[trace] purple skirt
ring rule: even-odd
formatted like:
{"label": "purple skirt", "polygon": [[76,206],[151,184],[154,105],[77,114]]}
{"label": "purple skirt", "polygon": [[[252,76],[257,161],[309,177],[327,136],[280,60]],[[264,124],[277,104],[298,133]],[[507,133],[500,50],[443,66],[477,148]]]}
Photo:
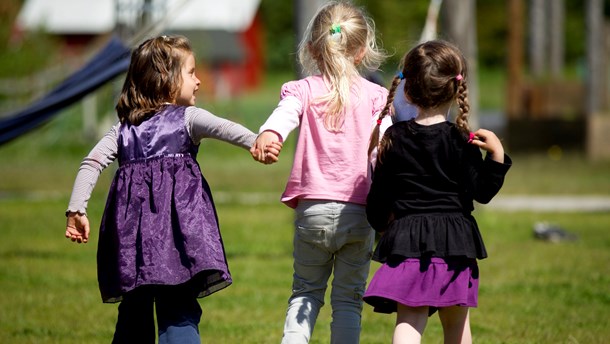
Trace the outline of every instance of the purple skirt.
{"label": "purple skirt", "polygon": [[205,297],[230,285],[232,281],[227,264],[223,243],[219,229],[216,212],[208,184],[202,176],[197,162],[189,156],[181,157],[162,157],[127,163],[120,167],[111,186],[100,229],[100,237],[98,245],[98,281],[103,302],[120,302],[124,294],[144,285],[178,285],[189,283],[198,293],[198,297]]}
{"label": "purple skirt", "polygon": [[453,306],[459,306],[476,307],[478,294],[478,267],[476,259],[466,258],[408,258],[398,263],[386,262],[378,269],[371,281],[364,296],[364,301],[373,306],[375,312],[384,313],[396,312],[398,303],[412,307],[428,306],[432,309]]}

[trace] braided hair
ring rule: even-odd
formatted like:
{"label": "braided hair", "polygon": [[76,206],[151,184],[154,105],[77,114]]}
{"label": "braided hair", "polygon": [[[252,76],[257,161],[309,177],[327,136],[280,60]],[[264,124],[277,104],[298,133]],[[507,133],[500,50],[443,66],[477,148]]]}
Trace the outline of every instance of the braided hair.
{"label": "braided hair", "polygon": [[[369,145],[369,156],[378,145],[379,139],[379,122],[388,114],[395,95],[396,90],[401,78],[405,78],[404,94],[408,101],[420,109],[434,108],[455,100],[458,104],[459,110],[456,120],[457,128],[467,137],[470,131],[468,122],[470,107],[468,100],[468,92],[466,79],[467,75],[467,66],[465,58],[457,47],[443,40],[433,40],[418,44],[406,54],[401,62],[402,69],[398,76],[394,77],[389,92],[386,105],[380,115],[378,123],[371,136],[371,141]],[[385,146],[392,143],[382,140],[379,150],[380,156]]]}

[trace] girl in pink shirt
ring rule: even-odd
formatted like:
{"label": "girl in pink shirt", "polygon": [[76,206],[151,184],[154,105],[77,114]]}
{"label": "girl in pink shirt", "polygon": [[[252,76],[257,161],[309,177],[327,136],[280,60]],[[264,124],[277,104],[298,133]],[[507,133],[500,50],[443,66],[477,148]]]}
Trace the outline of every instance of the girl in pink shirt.
{"label": "girl in pink shirt", "polygon": [[[372,129],[377,123],[378,114],[382,111],[387,99],[387,89],[365,80],[360,74],[359,67],[375,70],[386,56],[376,45],[373,24],[361,9],[347,2],[330,2],[323,6],[310,22],[299,48],[299,63],[311,76],[284,84],[281,89],[280,103],[262,127],[253,151],[279,140],[284,141],[293,129],[300,128],[292,169],[281,201],[296,211],[294,245],[294,269],[292,293],[287,310],[282,343],[309,343],[320,308],[323,304],[329,278],[333,273],[331,300],[332,313],[331,343],[358,343],[364,292],[375,237],[365,215],[366,198],[370,187],[370,164],[367,152]],[[252,156],[262,162],[269,162],[262,152]],[[389,116],[382,126],[391,125]]]}

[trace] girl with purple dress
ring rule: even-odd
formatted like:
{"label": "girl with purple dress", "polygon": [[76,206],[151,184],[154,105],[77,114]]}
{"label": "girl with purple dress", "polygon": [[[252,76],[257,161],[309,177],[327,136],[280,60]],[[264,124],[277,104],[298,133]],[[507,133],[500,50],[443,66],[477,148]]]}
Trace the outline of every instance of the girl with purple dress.
{"label": "girl with purple dress", "polygon": [[[211,192],[196,160],[200,141],[204,138],[219,139],[248,150],[255,142],[256,134],[240,125],[218,117],[194,105],[200,81],[195,74],[195,60],[189,41],[182,36],[149,38],[132,52],[131,61],[116,108],[119,119],[82,162],[76,178],[67,213],[66,237],[75,242],[84,243],[88,242],[90,229],[86,212],[88,200],[102,170],[117,158],[119,166],[110,188],[100,228],[97,258],[99,286],[103,302],[110,303],[120,302],[113,343],[155,343],[154,309],[156,309],[159,343],[200,343],[198,327],[202,311],[196,298],[205,297],[230,285],[232,281],[227,264]],[[281,147],[281,143],[273,143],[264,150],[270,162],[276,161]]]}
{"label": "girl with purple dress", "polygon": [[[486,204],[499,192],[511,163],[499,139],[493,132],[481,128],[471,134],[468,123],[468,111],[466,62],[461,52],[451,44],[441,41],[429,41],[414,47],[403,59],[401,72],[393,81],[388,98],[388,104],[380,116],[386,116],[402,78],[404,82],[403,92],[409,102],[417,107],[417,115],[414,119],[396,123],[386,131],[379,145],[372,185],[367,198],[367,217],[373,228],[382,234],[372,259],[383,263],[374,275],[364,296],[364,301],[373,306],[376,312],[389,313],[398,312],[392,343],[420,343],[429,316],[437,310],[443,327],[445,343],[468,343],[472,341],[469,322],[469,308],[477,306],[479,273],[476,260],[488,257],[476,220],[470,213],[474,210],[473,201]],[[447,114],[456,100],[460,109],[455,123],[447,122]],[[370,151],[377,147],[377,128],[372,137]],[[486,158],[482,157],[480,149],[486,151]]]}

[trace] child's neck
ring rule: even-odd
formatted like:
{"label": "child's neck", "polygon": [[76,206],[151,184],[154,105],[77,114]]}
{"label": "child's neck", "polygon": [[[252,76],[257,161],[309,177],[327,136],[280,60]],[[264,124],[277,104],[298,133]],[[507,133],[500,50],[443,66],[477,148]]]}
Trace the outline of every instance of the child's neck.
{"label": "child's neck", "polygon": [[433,108],[423,109],[419,109],[417,116],[415,118],[415,122],[421,125],[431,125],[440,123],[446,121],[449,109],[450,109],[450,104],[445,106],[441,106]]}

